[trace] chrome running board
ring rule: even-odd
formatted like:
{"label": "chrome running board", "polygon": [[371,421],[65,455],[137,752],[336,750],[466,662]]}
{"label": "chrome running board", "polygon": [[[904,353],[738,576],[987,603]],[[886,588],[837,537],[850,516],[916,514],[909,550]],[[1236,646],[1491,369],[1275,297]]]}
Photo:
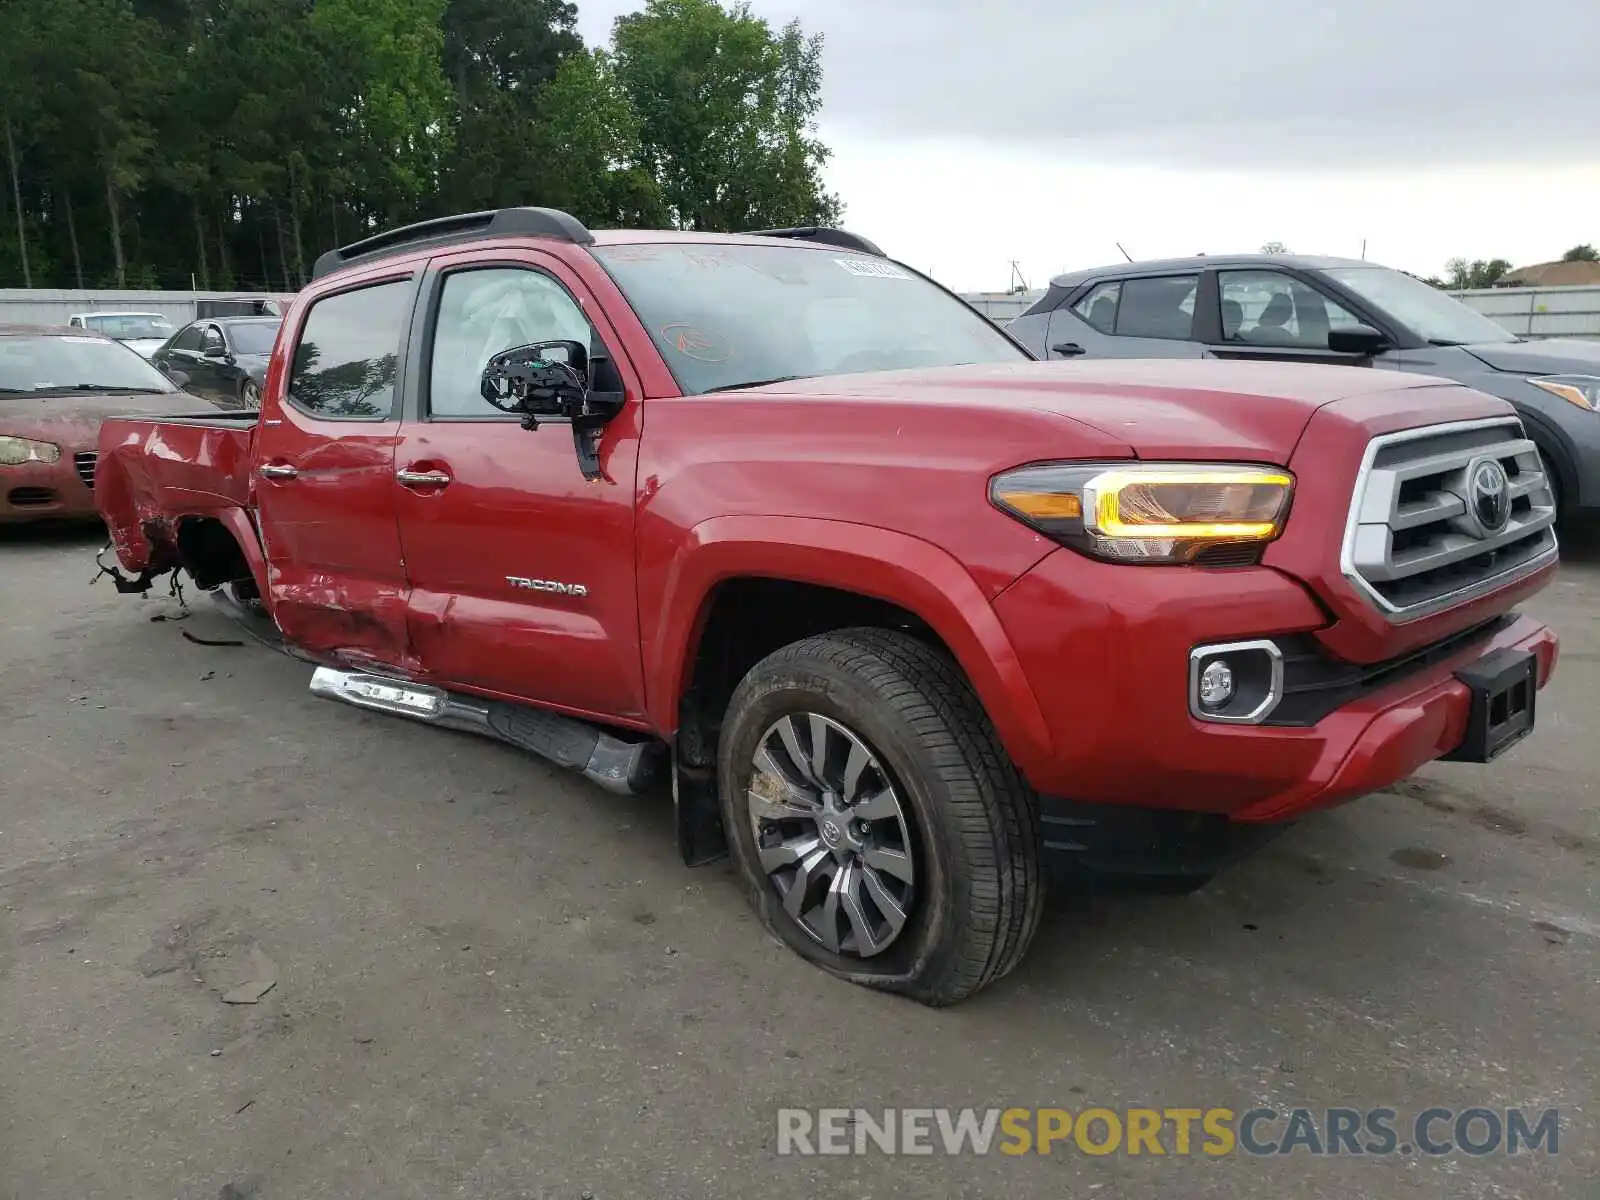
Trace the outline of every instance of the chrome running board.
{"label": "chrome running board", "polygon": [[664,745],[654,740],[629,741],[580,720],[519,704],[468,697],[431,686],[364,672],[317,666],[310,683],[312,693],[378,712],[408,717],[426,723],[496,738],[579,773],[615,794],[631,795],[647,791],[660,781],[666,754]]}

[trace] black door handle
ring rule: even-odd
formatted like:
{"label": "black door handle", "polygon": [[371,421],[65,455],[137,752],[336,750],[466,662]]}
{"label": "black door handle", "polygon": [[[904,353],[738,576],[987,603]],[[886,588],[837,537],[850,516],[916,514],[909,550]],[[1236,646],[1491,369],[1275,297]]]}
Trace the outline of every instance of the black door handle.
{"label": "black door handle", "polygon": [[1085,349],[1076,342],[1066,342],[1052,345],[1050,349],[1054,353],[1064,357],[1071,357],[1085,354]]}

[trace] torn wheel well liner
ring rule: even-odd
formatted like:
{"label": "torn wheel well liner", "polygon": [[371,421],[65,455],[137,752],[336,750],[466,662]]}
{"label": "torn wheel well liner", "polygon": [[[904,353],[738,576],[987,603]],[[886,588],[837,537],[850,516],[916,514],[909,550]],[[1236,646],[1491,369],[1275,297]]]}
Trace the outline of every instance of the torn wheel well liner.
{"label": "torn wheel well liner", "polygon": [[244,580],[254,581],[250,564],[234,535],[222,521],[208,517],[183,517],[176,522],[176,543],[179,559],[201,590],[209,590],[227,583]]}

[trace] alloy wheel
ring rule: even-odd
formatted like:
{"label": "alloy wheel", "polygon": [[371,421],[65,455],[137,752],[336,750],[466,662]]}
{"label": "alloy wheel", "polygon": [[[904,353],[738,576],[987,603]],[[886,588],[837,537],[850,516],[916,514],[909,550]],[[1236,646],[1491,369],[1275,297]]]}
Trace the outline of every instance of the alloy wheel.
{"label": "alloy wheel", "polygon": [[833,953],[869,958],[885,951],[904,931],[915,897],[916,869],[910,819],[892,778],[868,743],[841,724],[816,712],[785,715],[769,727],[758,742],[746,801],[760,863],[788,915],[811,937]]}

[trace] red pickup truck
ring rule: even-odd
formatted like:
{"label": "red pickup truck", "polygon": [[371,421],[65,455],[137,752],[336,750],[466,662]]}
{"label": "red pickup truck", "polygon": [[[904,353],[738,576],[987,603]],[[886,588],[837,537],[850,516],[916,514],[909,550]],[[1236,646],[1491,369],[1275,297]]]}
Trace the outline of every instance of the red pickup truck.
{"label": "red pickup truck", "polygon": [[1013,968],[1029,945],[1051,873],[1150,875],[1185,889],[1292,819],[1384,787],[1436,758],[1486,762],[1527,733],[1558,653],[1555,634],[1515,609],[1557,570],[1553,494],[1510,405],[1447,382],[1367,368],[1178,361],[1041,363],[947,291],[843,230],[799,229],[744,235],[590,231],[563,212],[525,207],[411,225],[326,254],[284,318],[258,413],[106,421],[95,489],[120,566],[105,567],[129,591],[177,567],[314,667],[313,693],[518,744],[623,792],[670,786],[686,862],[731,855],[767,925],[799,952],[842,977],[938,1004],[956,1002]]}

